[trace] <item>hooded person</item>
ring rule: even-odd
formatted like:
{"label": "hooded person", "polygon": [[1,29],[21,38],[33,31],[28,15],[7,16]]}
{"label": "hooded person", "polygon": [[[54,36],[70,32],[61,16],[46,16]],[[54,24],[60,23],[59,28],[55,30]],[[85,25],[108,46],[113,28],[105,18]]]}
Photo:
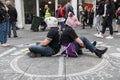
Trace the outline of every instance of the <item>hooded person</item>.
{"label": "hooded person", "polygon": [[68,15],[68,17],[65,23],[66,24],[71,27],[76,27],[80,26],[81,23],[80,23],[75,15],[71,12],[69,12]]}
{"label": "hooded person", "polygon": [[58,20],[54,17],[48,17],[50,18],[46,18],[45,21],[50,28],[49,32],[47,34],[46,39],[45,39],[38,44],[33,46],[30,46],[29,49],[30,51],[29,56],[32,57],[36,57],[37,55],[44,56],[50,56],[54,55],[59,52],[60,47],[59,40],[59,35]]}

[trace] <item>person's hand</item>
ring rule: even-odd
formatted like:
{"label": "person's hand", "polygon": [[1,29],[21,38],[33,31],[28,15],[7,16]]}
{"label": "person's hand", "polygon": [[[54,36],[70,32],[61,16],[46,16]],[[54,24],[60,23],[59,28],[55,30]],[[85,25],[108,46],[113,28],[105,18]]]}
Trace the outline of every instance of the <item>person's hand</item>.
{"label": "person's hand", "polygon": [[84,44],[82,40],[78,37],[78,38],[74,40],[82,47],[84,47]]}
{"label": "person's hand", "polygon": [[82,47],[84,47],[84,44],[82,40],[80,43],[81,48]]}

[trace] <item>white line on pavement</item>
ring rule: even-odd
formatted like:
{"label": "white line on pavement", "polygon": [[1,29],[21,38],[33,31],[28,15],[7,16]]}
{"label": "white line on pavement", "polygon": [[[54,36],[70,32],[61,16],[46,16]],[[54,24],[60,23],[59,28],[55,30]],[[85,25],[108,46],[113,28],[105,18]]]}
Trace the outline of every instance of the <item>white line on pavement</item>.
{"label": "white line on pavement", "polygon": [[3,56],[9,54],[13,51],[17,49],[15,48],[16,47],[12,48],[5,52],[1,54],[0,55],[1,58]]}
{"label": "white line on pavement", "polygon": [[116,48],[118,49],[116,50],[120,52],[120,48]]}
{"label": "white line on pavement", "polygon": [[58,75],[63,75],[64,67],[64,57],[60,57],[59,60],[59,66],[58,71]]}

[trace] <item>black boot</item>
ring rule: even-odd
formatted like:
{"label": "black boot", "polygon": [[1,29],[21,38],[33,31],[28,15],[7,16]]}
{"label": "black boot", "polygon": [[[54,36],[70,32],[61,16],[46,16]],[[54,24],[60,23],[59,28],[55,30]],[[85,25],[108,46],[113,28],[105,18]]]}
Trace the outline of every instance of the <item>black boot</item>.
{"label": "black boot", "polygon": [[95,40],[92,44],[95,46],[96,46],[97,42]]}
{"label": "black boot", "polygon": [[78,50],[80,51],[77,51],[78,55],[83,55],[83,54],[82,50]]}
{"label": "black boot", "polygon": [[28,56],[32,58],[39,57],[41,56],[41,54],[30,52],[28,52]]}
{"label": "black boot", "polygon": [[102,57],[102,53],[103,55],[107,50],[108,48],[103,49],[105,50],[101,50],[97,49],[96,48],[95,53],[100,59]]}

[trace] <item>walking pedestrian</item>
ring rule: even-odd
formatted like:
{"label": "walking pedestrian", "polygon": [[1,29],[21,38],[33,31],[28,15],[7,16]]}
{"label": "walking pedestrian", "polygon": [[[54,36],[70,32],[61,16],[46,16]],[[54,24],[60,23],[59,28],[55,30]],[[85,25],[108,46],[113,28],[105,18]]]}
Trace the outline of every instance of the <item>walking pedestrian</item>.
{"label": "walking pedestrian", "polygon": [[74,11],[72,10],[74,10],[72,5],[71,4],[71,0],[68,0],[67,4],[65,6],[65,19],[67,19],[69,11],[70,13],[71,11],[74,15]]}
{"label": "walking pedestrian", "polygon": [[118,30],[120,23],[120,7],[119,7],[116,12],[117,23],[115,29],[114,33],[115,32],[118,32]]}
{"label": "walking pedestrian", "polygon": [[[51,12],[49,8],[48,4],[45,4],[43,13],[43,17],[44,15],[43,20],[44,20],[47,18],[51,17]],[[44,22],[46,21],[42,21],[41,24],[41,25],[44,27],[40,29],[43,31],[45,31],[45,30],[47,26],[48,25]]]}
{"label": "walking pedestrian", "polygon": [[104,37],[104,33],[105,33],[107,27],[109,27],[110,33],[111,34],[107,37],[105,38],[108,39],[113,39],[113,29],[112,22],[115,12],[115,6],[113,0],[105,0],[104,11],[103,17],[102,30],[99,35],[96,36],[102,38]]}
{"label": "walking pedestrian", "polygon": [[64,17],[65,13],[64,15],[65,11],[64,5],[59,4],[61,5],[58,6],[58,9],[56,11],[56,17],[59,21],[58,25],[59,24],[60,25],[60,29],[63,30],[64,26],[65,17],[64,19]]}
{"label": "walking pedestrian", "polygon": [[17,30],[16,32],[17,26],[16,27],[17,17],[17,12],[16,8],[12,6],[10,1],[6,1],[6,4],[8,8],[8,13],[10,17],[9,24],[9,31],[8,35],[10,39],[11,35],[11,30],[13,30],[13,36],[14,38],[18,37],[17,34]]}
{"label": "walking pedestrian", "polygon": [[5,6],[1,0],[0,1],[0,40],[1,46],[6,47],[11,45],[7,43],[7,38],[9,26],[9,16],[7,12],[8,12],[8,7],[7,9],[6,4]]}
{"label": "walking pedestrian", "polygon": [[102,29],[102,25],[101,25],[103,20],[102,17],[102,16],[104,12],[104,3],[105,5],[104,1],[100,0],[97,0],[97,6],[95,20],[95,26],[98,32],[98,33],[94,35],[98,35],[101,31]]}

